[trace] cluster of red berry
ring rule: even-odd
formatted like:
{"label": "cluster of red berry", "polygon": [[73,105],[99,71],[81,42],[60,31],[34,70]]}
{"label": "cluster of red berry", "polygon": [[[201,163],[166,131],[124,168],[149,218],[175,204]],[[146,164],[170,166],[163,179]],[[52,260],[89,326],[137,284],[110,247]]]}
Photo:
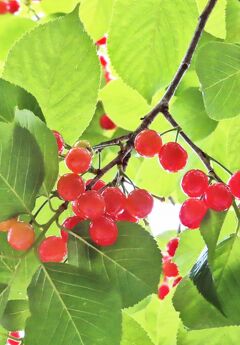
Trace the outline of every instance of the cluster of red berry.
{"label": "cluster of red berry", "polygon": [[10,338],[7,339],[7,344],[5,345],[20,345],[22,343],[21,340],[23,337],[24,336],[20,333],[24,333],[20,331],[13,331],[15,332],[10,332],[9,335]]}
{"label": "cluster of red berry", "polygon": [[166,253],[163,253],[163,282],[160,286],[158,290],[158,295],[161,300],[162,300],[167,296],[170,291],[171,286],[174,287],[183,279],[181,278],[183,277],[179,276],[179,273],[177,265],[171,261],[175,254],[179,244],[179,238],[173,238],[168,242],[166,250]]}
{"label": "cluster of red berry", "polygon": [[11,1],[0,1],[0,15],[9,13],[13,14],[19,11],[20,5],[18,1],[14,0],[9,0]]}

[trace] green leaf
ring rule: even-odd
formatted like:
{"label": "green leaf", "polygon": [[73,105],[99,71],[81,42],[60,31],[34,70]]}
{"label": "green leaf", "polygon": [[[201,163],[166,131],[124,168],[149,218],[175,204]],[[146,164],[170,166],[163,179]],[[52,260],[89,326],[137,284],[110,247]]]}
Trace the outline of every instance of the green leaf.
{"label": "green leaf", "polygon": [[[85,32],[78,16],[78,7],[73,13],[39,26],[19,40],[9,54],[3,74],[6,79],[23,87],[30,92],[37,98],[45,116],[49,127],[57,130],[61,132],[66,140],[72,142],[79,137],[89,124],[94,113],[97,101],[97,97],[100,80],[100,67],[95,46]],[[39,42],[44,42],[44,44],[39,44]]]}
{"label": "green leaf", "polygon": [[3,314],[6,307],[9,294],[9,286],[5,284],[0,283],[0,318],[1,318]]}
{"label": "green leaf", "polygon": [[35,274],[28,290],[31,315],[27,322],[25,344],[30,345],[44,344],[45,345],[64,345],[68,344],[77,345],[91,345],[95,344],[104,345],[117,345],[120,343],[121,321],[121,311],[120,300],[114,289],[99,276],[85,272],[66,264],[48,264],[42,266],[40,270]]}
{"label": "green leaf", "polygon": [[174,6],[167,0],[141,0],[137,1],[117,0],[115,4],[109,34],[108,47],[110,58],[114,68],[121,78],[129,85],[140,93],[150,102],[153,96],[159,89],[168,85],[176,70],[188,46],[196,25],[198,15],[196,4],[193,0],[178,0],[174,2]]}
{"label": "green leaf", "polygon": [[132,318],[127,314],[123,313],[122,337],[121,344],[122,345],[153,345],[149,337],[142,327]]}
{"label": "green leaf", "polygon": [[12,122],[14,118],[15,108],[17,107],[20,109],[26,109],[30,110],[37,116],[44,121],[44,117],[40,107],[39,106],[36,99],[31,94],[27,92],[23,89],[6,81],[7,80],[0,79],[0,121],[7,122]]}
{"label": "green leaf", "polygon": [[229,127],[227,132],[226,149],[228,164],[229,169],[233,171],[238,170],[240,165],[240,158],[239,154],[240,144],[239,129],[240,131],[240,116],[235,117],[237,118],[232,119]]}
{"label": "green leaf", "polygon": [[156,292],[160,277],[161,269],[161,254],[153,237],[139,225],[125,222],[118,222],[119,236],[117,242],[113,246],[97,248],[90,243],[88,232],[88,223],[80,223],[75,229],[75,232],[81,235],[70,236],[69,249],[69,262],[81,268],[88,268],[91,272],[96,272],[105,277],[114,285],[116,285],[121,295],[123,307],[127,307],[136,303],[151,293]]}
{"label": "green leaf", "polygon": [[4,313],[0,321],[4,328],[10,331],[16,331],[23,330],[25,327],[25,322],[29,314],[28,302],[25,300],[9,300],[7,303]]}
{"label": "green leaf", "polygon": [[0,127],[0,198],[5,201],[1,204],[0,217],[0,221],[5,220],[17,215],[24,213],[30,214],[32,209],[34,208],[36,196],[43,181],[44,173],[42,155],[36,142],[32,135],[25,129],[13,124],[8,124],[2,123]]}
{"label": "green leaf", "polygon": [[20,126],[29,130],[29,131],[34,137],[40,148],[43,159],[45,176],[42,186],[40,190],[40,194],[48,195],[52,190],[58,176],[58,151],[55,138],[52,133],[43,122],[36,117],[30,111],[24,110],[16,110],[15,120]]}
{"label": "green leaf", "polygon": [[236,45],[224,43],[217,43],[213,42],[207,44],[201,48],[197,56],[196,65],[196,69],[202,88],[206,110],[210,118],[217,120],[233,117],[238,115],[240,110],[240,101],[238,96],[238,92],[240,85],[240,47]]}
{"label": "green leaf", "polygon": [[54,13],[64,12],[65,13],[71,12],[77,4],[78,3],[81,1],[77,0],[67,0],[69,1],[63,0],[54,1],[50,0],[42,0],[41,3],[41,7],[45,13],[49,14]]}
{"label": "green leaf", "polygon": [[198,88],[189,88],[182,92],[173,104],[171,108],[171,112],[176,120],[180,126],[189,136],[193,141],[196,141],[202,139],[210,134],[217,126],[217,122],[209,118],[204,107],[202,96]]}
{"label": "green leaf", "polygon": [[226,38],[226,42],[239,43],[240,41],[240,2],[237,0],[229,0],[227,1],[226,14],[226,27],[227,33]]}
{"label": "green leaf", "polygon": [[82,0],[80,8],[80,17],[87,31],[92,38],[96,41],[107,33],[111,18],[113,5],[115,0]]}

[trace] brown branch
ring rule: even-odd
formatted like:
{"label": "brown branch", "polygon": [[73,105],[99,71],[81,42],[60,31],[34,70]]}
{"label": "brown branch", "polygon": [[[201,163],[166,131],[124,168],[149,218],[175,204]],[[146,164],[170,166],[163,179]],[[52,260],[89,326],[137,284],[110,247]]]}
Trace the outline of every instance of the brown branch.
{"label": "brown branch", "polygon": [[[168,111],[168,107],[169,103],[175,92],[182,78],[189,67],[194,53],[198,44],[207,21],[217,1],[218,0],[209,0],[208,3],[199,18],[198,24],[191,41],[188,49],[173,79],[159,103],[144,117],[142,122],[138,128],[131,134],[124,148],[118,154],[116,158],[106,165],[103,169],[99,170],[98,174],[91,182],[88,186],[89,189],[107,172],[113,167],[117,165],[123,164],[125,157],[129,155],[134,145],[134,140],[139,133],[148,127],[154,120],[159,113],[163,113],[164,117],[175,127],[179,127],[178,123],[174,120]],[[185,133],[181,131],[181,135],[188,143],[199,156],[211,174],[215,174],[214,178],[215,177],[219,180],[218,176],[214,172],[211,167],[210,162],[205,153],[193,143]]]}

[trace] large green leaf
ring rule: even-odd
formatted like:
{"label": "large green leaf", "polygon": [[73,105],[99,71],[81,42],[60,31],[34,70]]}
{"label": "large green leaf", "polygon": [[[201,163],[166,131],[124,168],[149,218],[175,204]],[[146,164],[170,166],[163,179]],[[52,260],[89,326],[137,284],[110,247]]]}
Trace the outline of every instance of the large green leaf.
{"label": "large green leaf", "polygon": [[240,126],[240,116],[235,117],[237,118],[232,119],[229,127],[227,133],[226,148],[228,163],[228,167],[233,171],[239,170],[240,164],[240,157],[239,153],[240,147],[240,138],[239,134]]}
{"label": "large green leaf", "polygon": [[238,43],[240,42],[240,2],[237,0],[229,0],[227,1],[226,14],[226,28],[227,32],[226,39],[227,42]]}
{"label": "large green leaf", "polygon": [[34,206],[37,193],[42,184],[44,176],[43,159],[39,148],[33,136],[29,133],[27,129],[19,127],[18,125],[1,123],[0,130],[0,199],[4,201],[1,205],[0,216],[0,221],[7,219],[22,213],[26,213],[30,214]]}
{"label": "large green leaf", "polygon": [[4,328],[5,328],[10,331],[16,331],[23,330],[25,327],[25,322],[29,314],[28,302],[25,300],[9,300],[7,303],[3,316],[2,316],[0,321]]}
{"label": "large green leaf", "polygon": [[210,134],[217,126],[217,122],[209,118],[204,107],[202,96],[198,88],[189,88],[181,93],[172,106],[170,110],[173,115],[175,119],[184,131],[188,134],[190,138],[194,141],[202,139]]}
{"label": "large green leaf", "polygon": [[121,341],[121,345],[153,345],[149,337],[142,327],[131,317],[126,313],[123,313],[122,337]]}
{"label": "large green leaf", "polygon": [[240,47],[233,44],[213,42],[207,44],[201,48],[197,56],[196,65],[196,70],[201,83],[205,106],[209,117],[216,120],[233,117],[239,114],[240,110],[240,101],[238,95],[238,91],[240,87]]}
{"label": "large green leaf", "polygon": [[31,112],[26,110],[17,110],[15,114],[15,119],[18,124],[23,128],[27,128],[34,137],[38,144],[42,154],[44,166],[44,173],[45,171],[44,180],[40,192],[40,194],[48,195],[51,191],[56,181],[58,174],[58,151],[55,138],[53,135],[51,130],[47,128],[47,126]]}
{"label": "large green leaf", "polygon": [[77,345],[91,345],[95,344],[104,345],[119,345],[120,341],[121,323],[121,308],[119,295],[115,291],[103,278],[92,273],[87,273],[69,265],[63,264],[48,264],[41,267],[41,269],[35,274],[28,290],[31,315],[27,322],[25,345],[36,345],[40,344],[49,345],[64,345],[68,344]]}
{"label": "large green leaf", "polygon": [[1,318],[4,312],[5,308],[6,307],[9,294],[9,292],[10,290],[8,285],[0,283],[0,318]]}
{"label": "large green leaf", "polygon": [[42,0],[41,3],[41,7],[44,11],[44,12],[49,14],[53,13],[58,13],[62,12],[67,13],[72,11],[76,5],[76,4],[80,2],[80,0],[67,0],[69,1],[63,0],[54,1],[50,0]]}
{"label": "large green leaf", "polygon": [[100,38],[106,33],[107,33],[111,18],[113,5],[115,0],[82,0],[80,8],[80,17],[87,31],[94,40],[96,41]]}
{"label": "large green leaf", "polygon": [[132,87],[139,91],[150,102],[155,92],[168,84],[175,73],[178,66],[188,46],[195,27],[198,15],[197,9],[195,1],[189,0],[177,0],[173,3],[167,0],[140,0],[136,1],[122,0],[117,0],[114,6],[113,16],[110,28],[108,46],[110,57],[114,68],[123,80]]}
{"label": "large green leaf", "polygon": [[[95,48],[93,43],[87,35],[79,19],[77,8],[73,13],[39,26],[25,35],[15,45],[8,56],[3,75],[6,79],[15,83],[23,87],[30,92],[37,98],[45,116],[49,127],[57,130],[61,132],[66,140],[72,142],[79,137],[88,125],[93,115],[97,101],[97,97],[100,79],[100,68]],[[44,42],[44,44],[39,44],[39,42]]]}
{"label": "large green leaf", "polygon": [[9,122],[13,121],[16,105],[20,109],[26,109],[30,110],[37,116],[44,121],[44,117],[40,107],[39,106],[36,99],[31,94],[27,92],[23,89],[6,81],[7,80],[0,79],[0,121]]}
{"label": "large green leaf", "polygon": [[161,269],[161,254],[153,237],[139,225],[125,222],[118,222],[119,236],[117,242],[112,246],[99,248],[95,247],[89,242],[88,227],[88,223],[84,222],[75,228],[75,232],[81,235],[71,235],[69,245],[69,262],[81,268],[88,268],[90,271],[99,273],[111,282],[111,284],[116,285],[121,294],[123,307],[127,307],[136,303],[151,293],[156,292],[160,277]]}

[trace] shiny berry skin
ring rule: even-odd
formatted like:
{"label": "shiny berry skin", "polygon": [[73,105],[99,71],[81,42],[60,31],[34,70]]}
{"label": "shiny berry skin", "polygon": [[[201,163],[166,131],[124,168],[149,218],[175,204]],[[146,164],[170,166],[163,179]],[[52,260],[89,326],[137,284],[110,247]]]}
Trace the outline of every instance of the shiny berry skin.
{"label": "shiny berry skin", "polygon": [[106,213],[111,217],[115,217],[121,213],[123,212],[125,206],[126,198],[125,196],[119,188],[115,187],[107,187],[102,193],[106,206]]}
{"label": "shiny berry skin", "polygon": [[99,58],[100,62],[103,67],[106,67],[107,65],[107,61],[104,56],[100,55]]}
{"label": "shiny berry skin", "polygon": [[177,277],[173,282],[172,287],[175,287],[176,286],[181,282],[182,278],[181,276]]}
{"label": "shiny berry skin", "polygon": [[183,203],[181,207],[179,215],[181,223],[185,226],[191,229],[194,229],[199,227],[207,211],[207,208],[204,201],[198,199],[190,198]]}
{"label": "shiny berry skin", "polygon": [[[102,189],[106,184],[104,181],[100,180],[99,180],[91,187],[91,191],[92,190],[98,191]],[[90,184],[93,179],[89,179],[86,183],[86,187]]]}
{"label": "shiny berry skin", "polygon": [[116,221],[125,221],[133,223],[137,223],[138,222],[138,218],[134,217],[126,210],[123,211],[123,212],[116,217]]}
{"label": "shiny berry skin", "polygon": [[104,36],[96,42],[96,45],[100,46],[101,45],[105,45],[107,42],[107,38],[108,37]]}
{"label": "shiny berry skin", "polygon": [[191,197],[199,197],[203,195],[207,189],[208,187],[208,178],[206,174],[200,170],[195,169],[197,170],[191,170],[186,173],[183,178],[181,184],[182,188],[185,193],[186,194]]}
{"label": "shiny berry skin", "polygon": [[127,198],[126,203],[126,208],[129,213],[134,217],[139,218],[144,218],[149,215],[153,208],[153,204],[154,204],[153,198],[150,193],[143,189],[136,189],[130,193]]}
{"label": "shiny berry skin", "polygon": [[153,130],[145,129],[136,136],[134,143],[135,150],[142,156],[147,157],[152,157],[158,154],[160,151],[162,147],[162,140],[160,136],[157,132]]}
{"label": "shiny berry skin", "polygon": [[228,182],[228,185],[233,196],[240,199],[240,171],[238,171],[232,175]]}
{"label": "shiny berry skin", "polygon": [[179,244],[179,238],[174,238],[170,240],[167,245],[167,251],[169,255],[169,256],[173,257],[175,254]]}
{"label": "shiny berry skin", "polygon": [[118,237],[118,230],[115,222],[111,219],[104,216],[92,221],[90,225],[89,232],[91,240],[96,244],[100,246],[108,246],[113,245],[116,241]]}
{"label": "shiny berry skin", "polygon": [[168,261],[166,261],[163,265],[163,273],[165,277],[177,277],[179,273],[177,265],[175,263]]}
{"label": "shiny berry skin", "polygon": [[72,204],[72,210],[74,214],[83,220],[86,220],[86,218],[80,210],[78,210],[77,201],[78,200],[73,200],[71,204]]}
{"label": "shiny berry skin", "polygon": [[90,167],[92,162],[92,156],[88,149],[76,147],[73,147],[68,153],[65,159],[65,162],[67,166],[73,173],[78,174],[84,173],[89,170]]}
{"label": "shiny berry skin", "polygon": [[229,188],[223,183],[219,182],[209,186],[204,196],[204,198],[206,205],[210,208],[215,211],[224,211],[230,208],[232,204],[233,200],[233,197],[231,193]]}
{"label": "shiny berry skin", "polygon": [[158,296],[160,300],[164,300],[167,295],[169,294],[170,290],[169,286],[167,284],[163,284],[159,287],[158,292]]}
{"label": "shiny berry skin", "polygon": [[16,249],[14,250],[24,251],[28,249],[33,245],[35,238],[35,233],[33,228],[29,223],[21,222],[17,222],[13,224],[9,230],[8,235],[8,242],[12,248]]}
{"label": "shiny berry skin", "polygon": [[73,174],[69,173],[71,174],[66,174],[60,177],[60,178],[57,184],[57,190],[60,197],[64,200],[69,201],[73,201],[77,199],[85,190],[85,184],[81,177],[76,174]]}
{"label": "shiny berry skin", "polygon": [[8,338],[7,343],[7,345],[21,345],[21,341],[16,340]]}
{"label": "shiny berry skin", "polygon": [[89,190],[84,193],[78,198],[77,203],[77,207],[80,212],[88,219],[92,220],[101,217],[105,212],[106,205],[105,204],[104,198],[98,192],[93,190]]}
{"label": "shiny berry skin", "polygon": [[[85,219],[82,218],[77,216],[73,216],[66,219],[65,220],[62,225],[65,228],[69,230],[71,230],[78,224]],[[69,233],[66,230],[62,229],[61,232],[61,236],[64,241],[67,242]]]}
{"label": "shiny berry skin", "polygon": [[13,224],[14,225],[17,221],[17,218],[11,218],[11,219],[4,221],[0,223],[0,232],[5,232],[9,231],[9,230]]}
{"label": "shiny berry skin", "polygon": [[100,125],[102,129],[108,130],[112,130],[116,128],[117,127],[115,123],[105,114],[103,114],[100,118]]}
{"label": "shiny berry skin", "polygon": [[159,159],[160,163],[164,169],[170,172],[176,172],[184,168],[187,162],[188,157],[187,153],[183,148],[182,146],[175,142],[170,142],[164,145],[163,145],[160,151],[159,155]]}
{"label": "shiny berry skin", "polygon": [[57,143],[58,149],[58,153],[61,154],[63,152],[64,148],[64,143],[65,145],[63,138],[60,133],[54,130],[53,131],[52,130],[53,134],[55,137]]}
{"label": "shiny berry skin", "polygon": [[54,236],[50,236],[42,241],[38,248],[38,253],[39,257],[42,262],[62,262],[66,256],[67,254],[67,245],[65,241],[62,238]]}
{"label": "shiny berry skin", "polygon": [[10,336],[16,339],[21,339],[22,337],[21,332],[19,331],[12,331],[14,332],[10,332],[9,335]]}
{"label": "shiny berry skin", "polygon": [[4,1],[0,1],[0,15],[3,14],[9,13],[8,12],[9,8],[8,3],[7,3]]}
{"label": "shiny berry skin", "polygon": [[10,0],[8,4],[9,8],[9,13],[15,14],[13,13],[15,13],[19,10],[20,6],[19,2],[15,0],[11,0],[11,2]]}

